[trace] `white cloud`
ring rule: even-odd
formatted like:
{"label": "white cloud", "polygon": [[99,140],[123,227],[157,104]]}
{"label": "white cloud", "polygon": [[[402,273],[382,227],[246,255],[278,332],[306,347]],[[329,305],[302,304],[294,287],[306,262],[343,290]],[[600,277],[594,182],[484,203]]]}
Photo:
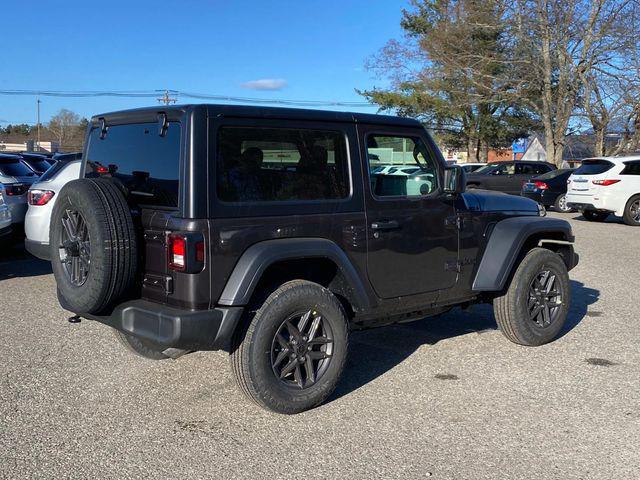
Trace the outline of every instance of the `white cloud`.
{"label": "white cloud", "polygon": [[241,87],[248,89],[259,90],[280,90],[287,86],[287,82],[283,79],[272,79],[268,78],[266,79],[262,79],[249,81],[241,84]]}

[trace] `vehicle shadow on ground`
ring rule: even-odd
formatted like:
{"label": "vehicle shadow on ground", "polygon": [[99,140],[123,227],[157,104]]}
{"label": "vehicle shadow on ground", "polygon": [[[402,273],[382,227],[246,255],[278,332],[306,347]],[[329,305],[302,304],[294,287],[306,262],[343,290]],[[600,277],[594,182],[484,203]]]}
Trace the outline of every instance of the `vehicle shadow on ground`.
{"label": "vehicle shadow on ground", "polygon": [[[354,391],[372,381],[403,362],[423,345],[434,345],[439,341],[469,334],[479,335],[497,328],[491,305],[476,305],[466,311],[457,308],[445,314],[410,323],[391,326],[351,333],[349,356],[341,381],[329,401],[335,400]],[[600,291],[585,287],[581,282],[571,281],[572,303],[567,320],[559,336],[562,337],[576,327],[589,313],[589,306],[598,301]],[[591,312],[597,316],[601,312]]]}
{"label": "vehicle shadow on ground", "polygon": [[50,262],[44,261],[34,257],[27,252],[22,245],[16,245],[12,247],[4,249],[0,249],[0,281],[20,277],[27,277],[45,275],[52,273]]}
{"label": "vehicle shadow on ground", "polygon": [[621,218],[616,216],[612,214],[607,217],[604,221],[600,222],[596,222],[585,219],[582,215],[577,213],[573,213],[571,219],[576,221],[593,224],[605,223],[617,224],[627,226]]}

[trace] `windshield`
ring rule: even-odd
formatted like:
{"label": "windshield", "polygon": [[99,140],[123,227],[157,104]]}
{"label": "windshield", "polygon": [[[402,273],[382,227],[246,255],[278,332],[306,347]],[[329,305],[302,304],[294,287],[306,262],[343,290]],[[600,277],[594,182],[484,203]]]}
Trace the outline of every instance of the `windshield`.
{"label": "windshield", "polygon": [[482,167],[474,171],[473,173],[481,173],[483,174],[487,173],[491,173],[499,168],[499,165],[495,164],[491,164]]}
{"label": "windshield", "polygon": [[32,171],[18,159],[0,159],[0,173],[7,176],[12,176],[16,177],[25,176],[35,176],[34,172]]}

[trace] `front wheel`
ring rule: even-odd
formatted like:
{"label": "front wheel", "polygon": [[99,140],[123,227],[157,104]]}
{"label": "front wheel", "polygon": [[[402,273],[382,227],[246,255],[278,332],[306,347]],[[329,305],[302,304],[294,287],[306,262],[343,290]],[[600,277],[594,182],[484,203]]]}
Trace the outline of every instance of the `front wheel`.
{"label": "front wheel", "polygon": [[591,210],[586,210],[582,211],[582,216],[588,221],[598,222],[602,222],[606,220],[608,218],[609,214],[608,212],[597,211]]}
{"label": "front wheel", "polygon": [[250,320],[246,328],[237,331],[230,359],[236,381],[245,395],[262,407],[278,413],[293,414],[315,407],[324,401],[334,390],[339,380],[347,357],[348,337],[347,320],[343,307],[331,292],[319,285],[308,281],[296,280],[283,285],[270,295]]}
{"label": "front wheel", "polygon": [[494,313],[498,326],[504,335],[512,342],[528,346],[537,346],[545,344],[555,339],[566,321],[571,299],[570,282],[566,266],[559,255],[549,250],[541,248],[533,248],[524,258],[516,270],[504,295],[494,298]]}

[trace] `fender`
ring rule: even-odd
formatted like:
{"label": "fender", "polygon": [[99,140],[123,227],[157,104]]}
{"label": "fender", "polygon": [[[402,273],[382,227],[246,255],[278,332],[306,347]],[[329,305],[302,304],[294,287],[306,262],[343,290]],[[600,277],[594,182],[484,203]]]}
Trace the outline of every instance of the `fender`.
{"label": "fender", "polygon": [[291,238],[289,239],[278,239],[263,241],[253,245],[245,251],[238,261],[219,299],[217,304],[228,306],[240,306],[248,304],[252,294],[262,275],[269,266],[276,262],[289,259],[314,258],[328,258],[336,264],[346,279],[352,290],[354,306],[360,309],[370,309],[373,302],[354,267],[342,249],[332,241],[321,238]]}
{"label": "fender", "polygon": [[500,221],[496,224],[490,237],[475,277],[472,288],[473,291],[497,291],[502,290],[521,250],[527,239],[534,235],[545,233],[561,234],[565,243],[572,243],[574,239],[570,225],[567,221],[553,218],[525,216],[510,218]]}

